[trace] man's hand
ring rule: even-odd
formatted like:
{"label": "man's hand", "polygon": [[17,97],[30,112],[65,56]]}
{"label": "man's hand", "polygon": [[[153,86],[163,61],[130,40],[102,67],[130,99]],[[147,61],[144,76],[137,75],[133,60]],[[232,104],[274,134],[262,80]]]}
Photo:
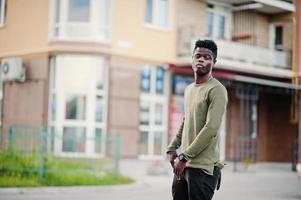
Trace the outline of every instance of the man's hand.
{"label": "man's hand", "polygon": [[173,168],[174,168],[174,162],[177,157],[177,155],[176,151],[170,151],[166,154],[168,154],[168,158],[170,163]]}
{"label": "man's hand", "polygon": [[178,180],[182,178],[183,178],[184,174],[185,173],[183,173],[186,166],[186,163],[178,160],[179,159],[177,159],[174,164],[174,173],[176,176]]}

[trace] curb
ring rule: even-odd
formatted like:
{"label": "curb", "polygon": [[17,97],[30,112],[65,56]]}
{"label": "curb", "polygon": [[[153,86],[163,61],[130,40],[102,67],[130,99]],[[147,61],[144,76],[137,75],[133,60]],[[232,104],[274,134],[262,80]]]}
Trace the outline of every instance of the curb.
{"label": "curb", "polygon": [[122,185],[111,185],[97,186],[93,185],[81,186],[48,186],[37,187],[27,188],[23,187],[17,188],[16,187],[12,188],[0,188],[0,195],[21,194],[19,195],[28,194],[53,194],[70,193],[75,194],[73,193],[90,192],[101,192],[118,191],[125,190],[129,191],[132,190],[136,190],[140,188],[146,187],[148,184],[144,182],[140,181],[136,181],[133,183]]}

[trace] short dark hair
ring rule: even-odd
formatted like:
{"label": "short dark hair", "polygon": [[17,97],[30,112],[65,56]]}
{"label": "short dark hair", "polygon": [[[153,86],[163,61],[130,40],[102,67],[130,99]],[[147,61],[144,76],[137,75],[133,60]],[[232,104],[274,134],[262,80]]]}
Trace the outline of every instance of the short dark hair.
{"label": "short dark hair", "polygon": [[216,43],[212,40],[198,40],[195,42],[195,46],[193,51],[194,53],[195,49],[199,47],[200,48],[205,48],[211,50],[214,55],[214,60],[216,59],[217,55],[217,51],[218,49]]}

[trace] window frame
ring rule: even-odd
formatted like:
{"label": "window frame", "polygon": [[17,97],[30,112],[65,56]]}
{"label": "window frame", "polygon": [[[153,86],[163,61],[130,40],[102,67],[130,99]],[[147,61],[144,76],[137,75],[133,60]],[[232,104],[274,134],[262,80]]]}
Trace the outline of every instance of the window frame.
{"label": "window frame", "polygon": [[152,2],[152,7],[153,7],[151,15],[152,15],[152,21],[147,23],[146,18],[147,4],[147,0],[144,0],[144,20],[143,18],[144,25],[145,27],[150,28],[156,29],[162,31],[169,31],[171,27],[171,6],[171,0],[166,0],[167,2],[167,9],[168,13],[166,14],[167,24],[165,25],[160,25],[160,21],[158,9],[159,5],[158,1],[162,1],[160,0],[151,0]]}
{"label": "window frame", "polygon": [[[209,4],[213,5],[213,8],[207,8],[207,30],[206,37],[216,39],[226,40],[230,40],[231,39],[232,19],[232,13],[230,9],[226,5],[213,2],[210,1]],[[211,13],[213,17],[212,31],[212,35],[210,37],[208,34],[209,30],[208,29],[208,13]],[[219,25],[220,17],[224,17],[224,37],[219,37],[220,35],[220,27]]]}
{"label": "window frame", "polygon": [[0,28],[5,26],[6,22],[6,8],[7,4],[6,0],[0,0],[0,2],[2,6],[0,12]]}
{"label": "window frame", "polygon": [[[108,20],[105,24],[100,24],[103,22],[98,15],[99,11],[96,5],[101,5],[102,2],[97,2],[97,0],[90,0],[90,6],[89,11],[90,17],[88,22],[83,22],[69,21],[68,17],[69,13],[68,11],[69,7],[69,0],[54,0],[50,2],[50,11],[49,36],[49,41],[64,41],[87,42],[98,42],[102,43],[107,44],[111,42],[112,28],[112,0],[100,0],[105,1],[109,5],[109,9],[105,8],[103,10],[107,12]],[[66,32],[67,27],[82,27],[86,26],[86,27],[90,28],[91,33],[83,36],[68,36]],[[56,34],[54,29],[58,29],[58,33]],[[56,8],[59,8],[59,14],[57,12]],[[59,19],[57,23],[56,21],[57,15]],[[59,1],[59,7],[57,6]],[[100,34],[104,32],[104,34]]]}
{"label": "window frame", "polygon": [[[169,86],[168,88],[169,82],[169,75],[167,70],[165,71],[164,78],[164,93],[157,93],[156,89],[157,73],[157,68],[163,66],[158,66],[144,65],[149,68],[151,72],[150,79],[150,92],[144,92],[141,90],[140,98],[139,102],[141,103],[143,101],[149,103],[149,125],[141,125],[139,117],[139,139],[141,132],[148,132],[147,153],[142,154],[138,151],[138,158],[145,160],[160,160],[165,158],[164,147],[167,145],[168,129],[169,120],[168,122],[168,116]],[[162,132],[161,155],[155,154],[155,132]],[[162,113],[163,115],[162,120],[162,124],[156,124],[156,105],[158,104],[162,106]],[[140,112],[140,106],[139,108],[139,114]],[[137,144],[140,145],[140,142]]]}
{"label": "window frame", "polygon": [[[63,67],[64,63],[63,59],[66,56],[75,56],[72,54],[63,55],[57,55],[50,58],[50,84],[48,112],[48,119],[49,129],[54,128],[57,137],[54,138],[53,154],[58,156],[65,157],[74,157],[83,158],[89,156],[89,157],[102,158],[106,155],[107,120],[108,98],[108,75],[109,71],[107,58],[103,56],[96,56],[84,55],[96,60],[91,61],[95,64],[98,64],[100,60],[103,68],[103,88],[98,90],[96,86],[97,78],[92,78],[90,83],[95,85],[94,89],[90,88],[88,92],[76,91],[71,92],[59,86],[58,77],[60,72],[59,69]],[[65,127],[74,127],[85,128],[86,131],[85,152],[63,152],[63,131]],[[86,95],[86,107],[85,111],[86,116],[86,120],[81,120],[65,119],[65,99],[69,94],[78,95]],[[97,96],[101,96],[103,99],[102,105],[103,113],[101,122],[96,121],[96,109],[95,105]],[[101,128],[101,151],[97,153],[95,147],[96,133],[97,128]],[[57,116],[53,119],[52,113],[53,95],[56,95],[56,110],[55,114]],[[90,138],[95,138],[94,141]]]}
{"label": "window frame", "polygon": [[[269,37],[270,39],[269,43],[271,44],[269,44],[270,48],[271,49],[275,51],[283,51],[284,45],[284,44],[285,24],[280,22],[278,23],[271,23],[270,26],[270,30]],[[280,45],[276,45],[276,28],[278,27],[282,27],[282,44]]]}

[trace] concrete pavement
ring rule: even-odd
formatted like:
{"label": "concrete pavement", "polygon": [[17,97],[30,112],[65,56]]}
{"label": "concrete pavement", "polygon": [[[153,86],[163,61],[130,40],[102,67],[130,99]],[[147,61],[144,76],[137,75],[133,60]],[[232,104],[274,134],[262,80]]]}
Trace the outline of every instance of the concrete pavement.
{"label": "concrete pavement", "polygon": [[[14,188],[0,189],[0,200],[50,200],[54,199],[67,200],[100,200],[117,200],[121,199],[138,200],[171,199],[171,189],[172,173],[168,162],[130,160],[122,160],[121,165],[121,172],[138,180],[133,184],[118,186],[108,186],[64,187],[19,188]],[[290,164],[261,164],[259,165],[254,165],[245,172],[243,167],[237,168],[241,171],[234,173],[231,165],[225,168],[223,171],[222,185],[220,191],[216,192],[214,200],[279,200],[294,200],[301,199],[301,182],[296,173],[290,172]]]}

